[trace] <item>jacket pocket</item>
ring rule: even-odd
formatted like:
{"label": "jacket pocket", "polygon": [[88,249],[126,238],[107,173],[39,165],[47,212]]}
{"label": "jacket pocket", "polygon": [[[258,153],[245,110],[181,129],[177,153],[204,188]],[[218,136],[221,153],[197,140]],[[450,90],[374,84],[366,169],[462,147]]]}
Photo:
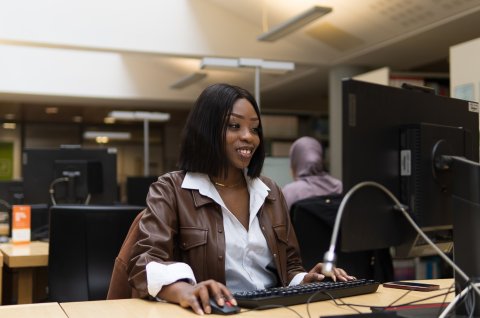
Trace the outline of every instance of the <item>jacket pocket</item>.
{"label": "jacket pocket", "polygon": [[279,241],[285,244],[288,244],[287,225],[274,225],[273,228],[278,241]]}
{"label": "jacket pocket", "polygon": [[179,237],[180,239],[181,261],[188,264],[191,268],[198,282],[205,279],[207,268],[207,240],[208,230],[200,228],[184,227],[180,229],[180,233]]}
{"label": "jacket pocket", "polygon": [[193,248],[201,246],[207,244],[207,238],[208,230],[199,228],[180,228],[180,247],[183,251],[187,251]]}

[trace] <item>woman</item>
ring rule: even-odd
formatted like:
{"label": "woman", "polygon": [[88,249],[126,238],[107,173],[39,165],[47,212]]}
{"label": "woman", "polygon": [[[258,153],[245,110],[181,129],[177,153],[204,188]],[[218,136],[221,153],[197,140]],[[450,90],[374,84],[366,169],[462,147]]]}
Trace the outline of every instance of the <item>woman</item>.
{"label": "woman", "polygon": [[331,176],[324,170],[323,161],[323,152],[322,145],[315,139],[311,137],[301,137],[294,142],[291,147],[289,153],[291,170],[294,181],[283,186],[283,192],[289,210],[295,202],[309,197],[336,194],[342,193],[342,182]]}
{"label": "woman", "polygon": [[[147,208],[139,224],[140,237],[132,252],[128,268],[130,284],[144,297],[156,297],[191,308],[198,314],[211,313],[210,298],[214,298],[221,307],[227,301],[236,304],[231,292],[283,285],[305,283],[324,279],[320,263],[307,274],[302,267],[295,235],[289,221],[286,205],[279,187],[269,179],[260,176],[265,155],[260,114],[257,104],[249,92],[241,88],[225,84],[215,84],[205,89],[198,98],[188,118],[184,129],[180,151],[179,166],[181,170],[163,175],[150,188],[147,198]],[[345,280],[354,279],[340,269],[336,269],[333,279]]]}

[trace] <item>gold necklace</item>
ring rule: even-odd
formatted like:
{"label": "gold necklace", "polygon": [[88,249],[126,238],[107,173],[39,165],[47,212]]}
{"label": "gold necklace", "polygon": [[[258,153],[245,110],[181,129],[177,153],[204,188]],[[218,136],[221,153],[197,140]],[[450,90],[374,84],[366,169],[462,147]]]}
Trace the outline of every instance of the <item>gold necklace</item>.
{"label": "gold necklace", "polygon": [[213,180],[214,185],[215,185],[225,188],[233,188],[239,186],[241,184],[242,180],[240,180],[240,181],[232,185],[228,185],[224,184],[214,181]]}

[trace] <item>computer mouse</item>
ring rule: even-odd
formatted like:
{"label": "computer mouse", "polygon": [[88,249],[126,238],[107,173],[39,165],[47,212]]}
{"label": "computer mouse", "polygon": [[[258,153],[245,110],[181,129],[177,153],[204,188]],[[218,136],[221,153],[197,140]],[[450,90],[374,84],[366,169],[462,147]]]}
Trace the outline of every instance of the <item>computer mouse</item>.
{"label": "computer mouse", "polygon": [[235,314],[240,312],[240,307],[233,305],[230,301],[226,300],[225,299],[225,304],[223,307],[218,305],[215,299],[214,298],[210,298],[210,305],[212,310],[212,314],[226,315]]}

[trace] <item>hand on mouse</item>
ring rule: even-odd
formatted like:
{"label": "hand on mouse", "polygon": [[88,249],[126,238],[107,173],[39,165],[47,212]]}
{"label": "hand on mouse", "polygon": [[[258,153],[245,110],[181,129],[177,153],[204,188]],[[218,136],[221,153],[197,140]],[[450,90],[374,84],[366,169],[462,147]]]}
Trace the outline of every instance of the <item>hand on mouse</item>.
{"label": "hand on mouse", "polygon": [[232,305],[236,306],[237,303],[233,296],[226,286],[214,280],[207,280],[194,285],[192,285],[186,282],[180,281],[163,287],[158,296],[159,297],[165,300],[176,303],[185,308],[191,308],[196,313],[200,315],[212,313],[212,308],[210,303],[210,299],[213,298],[219,306],[225,306],[225,300],[229,301]]}
{"label": "hand on mouse", "polygon": [[[313,282],[322,281],[326,279],[326,276],[322,274],[323,263],[317,263],[312,270],[310,270],[303,280],[302,283],[309,283]],[[356,280],[356,277],[348,275],[343,269],[334,267],[332,274],[333,275],[329,277],[327,277],[333,281],[345,281]]]}

